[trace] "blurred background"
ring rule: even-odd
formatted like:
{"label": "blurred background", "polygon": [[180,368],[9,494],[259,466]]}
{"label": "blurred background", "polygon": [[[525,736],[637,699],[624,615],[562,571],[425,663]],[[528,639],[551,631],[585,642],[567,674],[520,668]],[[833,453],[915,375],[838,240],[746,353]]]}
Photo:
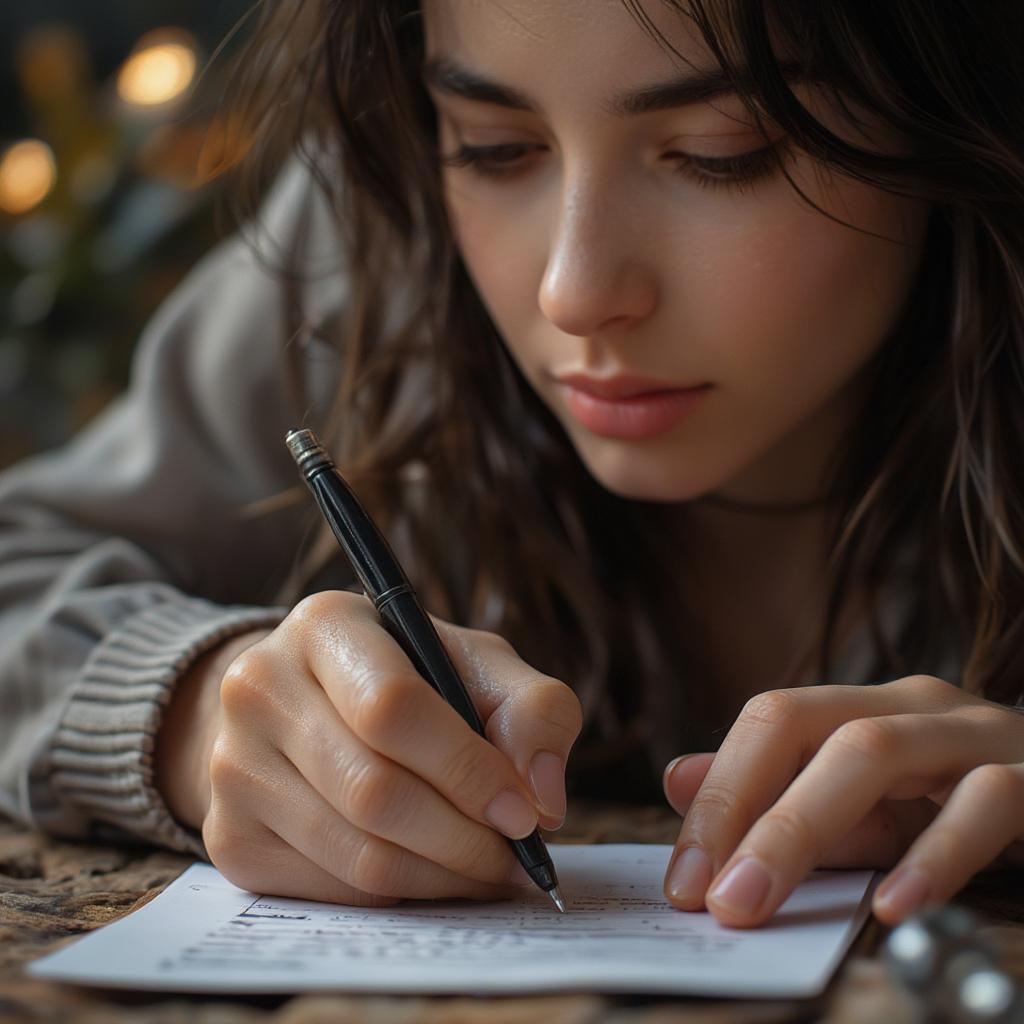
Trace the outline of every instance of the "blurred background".
{"label": "blurred background", "polygon": [[36,451],[60,444],[93,416],[125,385],[133,345],[149,315],[200,255],[232,228],[225,211],[225,172],[245,145],[219,105],[232,55],[246,35],[247,22],[226,41],[255,0],[36,0],[31,4],[0,3],[0,467]]}

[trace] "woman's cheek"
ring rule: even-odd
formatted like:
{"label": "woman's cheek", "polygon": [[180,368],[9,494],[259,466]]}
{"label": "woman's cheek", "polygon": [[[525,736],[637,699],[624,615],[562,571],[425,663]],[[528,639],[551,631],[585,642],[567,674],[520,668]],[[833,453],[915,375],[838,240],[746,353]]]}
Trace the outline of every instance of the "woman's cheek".
{"label": "woman's cheek", "polygon": [[824,208],[870,231],[890,235],[897,230],[901,241],[891,241],[839,224],[787,194],[774,209],[767,205],[744,231],[705,239],[705,257],[714,272],[703,275],[696,334],[712,343],[716,370],[740,388],[762,389],[766,380],[782,379],[789,389],[831,380],[839,384],[864,364],[885,339],[906,300],[919,259],[925,212],[918,206],[852,182]]}
{"label": "woman's cheek", "polygon": [[448,203],[450,223],[464,263],[477,291],[502,334],[507,338],[517,338],[535,306],[544,267],[542,256],[539,271],[537,265],[538,228],[534,225],[537,217],[529,205],[510,202],[501,205],[492,198],[473,198],[449,190]]}

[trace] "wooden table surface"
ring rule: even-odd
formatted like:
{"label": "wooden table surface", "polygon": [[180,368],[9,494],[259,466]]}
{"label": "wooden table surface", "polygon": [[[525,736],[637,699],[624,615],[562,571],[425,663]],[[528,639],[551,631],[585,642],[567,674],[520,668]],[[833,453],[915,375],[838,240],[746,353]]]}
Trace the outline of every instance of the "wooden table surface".
{"label": "wooden table surface", "polygon": [[[913,1024],[915,1007],[891,980],[877,954],[886,931],[871,918],[827,991],[814,1001],[720,1000],[575,994],[513,998],[390,997],[317,994],[266,997],[208,996],[120,991],[43,982],[24,975],[23,965],[82,934],[117,919],[151,899],[192,862],[192,858],[149,847],[112,847],[61,842],[0,819],[0,1021],[72,1021],[84,1024],[124,1024],[128,1022],[219,1024],[272,1021],[278,1024],[493,1024],[670,1024],[693,1021],[705,1024],[762,1024],[821,1021],[833,1024]],[[1024,979],[1024,873],[980,875],[958,899],[978,915],[985,933],[999,943],[1005,967]],[[679,821],[669,810],[584,804],[572,807],[563,829],[546,837],[552,842],[674,842]]]}

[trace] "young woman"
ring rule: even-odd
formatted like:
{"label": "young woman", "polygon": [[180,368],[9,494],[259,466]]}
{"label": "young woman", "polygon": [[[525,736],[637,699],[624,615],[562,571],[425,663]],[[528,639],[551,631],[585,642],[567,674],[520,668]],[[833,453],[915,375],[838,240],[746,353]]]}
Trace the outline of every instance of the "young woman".
{"label": "young woman", "polygon": [[[231,241],[199,267],[143,337],[132,391],[75,443],[0,477],[4,811],[64,835],[152,840],[207,856],[234,882],[261,891],[378,906],[409,897],[501,897],[517,879],[505,839],[560,824],[570,795],[668,801],[685,819],[666,878],[666,899],[740,927],[763,923],[814,865],[886,868],[873,908],[885,923],[949,897],[981,869],[1015,860],[1024,822],[1024,719],[1016,709],[1024,679],[1024,113],[1024,14],[1017,3],[880,4],[595,0],[310,0],[276,5],[245,61],[256,134],[274,151],[302,150],[269,199],[256,238]],[[283,444],[286,428],[314,425],[389,536],[433,613],[489,728],[484,743],[426,686],[381,626],[303,490]]]}

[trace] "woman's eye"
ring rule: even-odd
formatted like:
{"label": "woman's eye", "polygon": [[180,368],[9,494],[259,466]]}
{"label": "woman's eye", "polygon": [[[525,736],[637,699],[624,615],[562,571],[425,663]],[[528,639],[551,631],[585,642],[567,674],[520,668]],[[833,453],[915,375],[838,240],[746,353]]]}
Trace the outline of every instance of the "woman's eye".
{"label": "woman's eye", "polygon": [[500,177],[513,173],[526,155],[543,147],[537,144],[519,143],[504,143],[484,146],[474,146],[462,144],[453,152],[442,156],[441,161],[446,166],[456,168],[469,168],[482,177]]}
{"label": "woman's eye", "polygon": [[[673,164],[677,173],[704,188],[724,188],[739,192],[757,180],[769,177],[781,164],[785,146],[784,139],[755,150],[726,157],[699,156],[677,151],[666,153],[663,158]],[[525,169],[529,154],[544,150],[545,146],[534,143],[505,143],[483,146],[461,144],[452,152],[442,156],[441,161],[446,167],[467,168],[481,177],[492,178],[509,177]]]}
{"label": "woman's eye", "polygon": [[754,182],[772,175],[781,165],[785,150],[785,140],[780,140],[758,149],[726,157],[709,157],[677,152],[667,153],[664,158],[675,164],[675,170],[684,177],[694,181],[700,186],[710,188],[724,188],[739,192]]}

